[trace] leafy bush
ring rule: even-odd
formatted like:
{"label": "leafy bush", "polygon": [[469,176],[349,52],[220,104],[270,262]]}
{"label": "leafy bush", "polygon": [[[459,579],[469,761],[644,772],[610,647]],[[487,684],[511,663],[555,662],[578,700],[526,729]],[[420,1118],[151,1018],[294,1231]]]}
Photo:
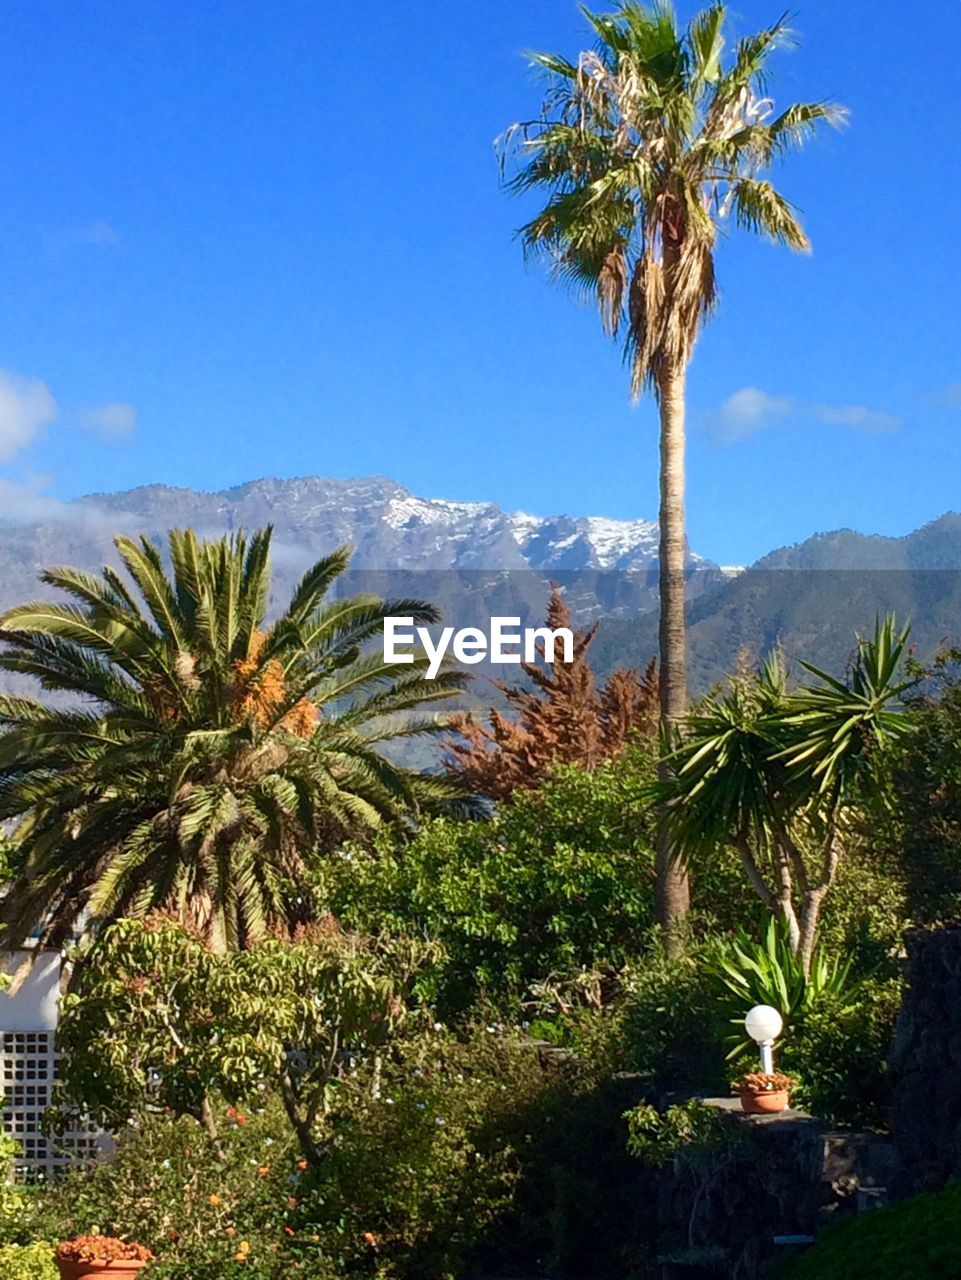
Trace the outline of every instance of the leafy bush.
{"label": "leafy bush", "polygon": [[662,948],[654,944],[625,971],[620,1016],[625,1066],[650,1077],[653,1091],[679,1092],[686,1089],[727,1093],[727,1075],[723,1045],[723,1025],[705,973],[705,948],[693,947],[678,960],[666,960]]}
{"label": "leafy bush", "polygon": [[464,1012],[480,997],[514,1009],[532,984],[550,977],[565,978],[582,970],[617,972],[642,945],[653,918],[653,859],[649,838],[650,817],[644,788],[650,771],[645,759],[633,756],[610,761],[593,772],[566,765],[538,791],[521,793],[491,821],[457,822],[445,818],[426,823],[406,847],[398,846],[395,835],[384,836],[372,853],[359,850],[329,863],[321,875],[317,894],[346,926],[364,932],[384,930],[434,938],[444,946],[446,960],[419,989],[426,998],[437,1002],[443,1017]]}
{"label": "leafy bush", "polygon": [[961,859],[957,858],[961,835],[961,648],[941,651],[929,672],[923,695],[915,698],[909,715],[917,731],[901,746],[891,769],[885,807],[875,826],[903,872],[909,914],[916,923],[932,923],[956,917],[961,889]]}
{"label": "leafy bush", "polygon": [[631,1153],[648,1164],[663,1165],[681,1155],[690,1160],[712,1155],[718,1150],[739,1140],[745,1131],[731,1125],[726,1115],[718,1108],[695,1099],[685,1103],[674,1105],[661,1112],[649,1104],[640,1104],[624,1114],[628,1124],[628,1147]]}
{"label": "leafy bush", "polygon": [[[724,1096],[731,1075],[757,1069],[757,1051],[752,1044],[728,1055],[725,1040],[731,1021],[730,991],[718,993],[714,946],[694,947],[680,960],[668,961],[655,947],[632,964],[625,974],[618,1022],[623,1052],[622,1065],[648,1075],[654,1096],[687,1090]],[[831,991],[829,981],[816,999],[798,1010],[776,1049],[777,1066],[798,1080],[791,1104],[831,1122],[878,1128],[885,1126],[890,1087],[886,1059],[903,990],[902,978],[866,976],[858,980],[854,991]],[[737,1010],[741,1017],[754,999]]]}
{"label": "leafy bush", "polygon": [[55,1263],[53,1246],[41,1243],[24,1245],[16,1244],[6,1244],[0,1247],[0,1280],[59,1280],[59,1271]]}
{"label": "leafy bush", "polygon": [[878,1280],[955,1280],[961,1273],[961,1184],[955,1184],[940,1192],[925,1194],[881,1208],[825,1231],[808,1252],[778,1272],[779,1280],[845,1280],[862,1276]]}
{"label": "leafy bush", "polygon": [[829,999],[820,1002],[778,1046],[777,1065],[797,1078],[799,1084],[792,1096],[792,1104],[830,1122],[880,1130],[886,1127],[891,1084],[886,1061],[903,993],[902,980],[866,978],[859,984],[856,1004],[851,1010]]}
{"label": "leafy bush", "polygon": [[630,1244],[650,1222],[637,1208],[643,1173],[625,1152],[625,1085],[571,1060],[545,1063],[530,1042],[492,1023],[477,1023],[455,1036],[437,1031],[397,1047],[382,1067],[379,1093],[350,1091],[332,1114],[328,1158],[301,1198],[292,1250],[309,1263],[314,1248],[337,1264],[343,1277],[377,1276],[379,1267],[398,1280],[455,1275],[583,1274],[591,1268],[614,1274]]}
{"label": "leafy bush", "polygon": [[366,1280],[389,1275],[392,1280],[479,1274],[589,1274],[591,1258],[614,1276],[636,1240],[649,1249],[653,1218],[636,1207],[654,1201],[645,1170],[626,1153],[623,1111],[637,1099],[636,1084],[598,1076],[580,1063],[546,1063],[532,1044],[492,1023],[479,1023],[455,1036],[441,1029],[408,1037],[331,1088],[317,1134],[325,1155],[315,1168],[301,1158],[279,1101],[268,1096],[246,1111],[217,1102],[218,1143],[194,1119],[162,1113],[143,1120],[108,1162],[48,1188],[23,1226],[37,1240],[98,1231],[140,1241],[159,1255],[149,1272],[152,1280],[211,1280],[235,1276],[266,1280]]}
{"label": "leafy bush", "polygon": [[[72,1172],[62,1183],[50,1185],[25,1222],[35,1238],[59,1240],[69,1236],[89,1234],[113,1235],[142,1243],[172,1266],[226,1268],[235,1261],[244,1261],[245,1275],[274,1266],[291,1222],[291,1200],[304,1173],[301,1158],[280,1104],[266,1098],[245,1113],[220,1102],[216,1107],[221,1132],[216,1144],[195,1120],[165,1113],[142,1119],[137,1129],[120,1141],[115,1155],[91,1170]],[[286,1258],[284,1275],[299,1274]]]}
{"label": "leafy bush", "polygon": [[526,1146],[536,1142],[536,1133],[517,1133],[517,1115],[551,1091],[535,1051],[493,1028],[479,1026],[465,1042],[438,1032],[405,1042],[381,1066],[377,1088],[355,1088],[338,1098],[329,1118],[324,1163],[305,1185],[296,1215],[294,1251],[308,1262],[316,1255],[332,1258],[344,1275],[374,1275],[379,1265],[402,1277],[442,1276],[457,1271],[510,1209]]}
{"label": "leafy bush", "polygon": [[329,1085],[384,1043],[405,1010],[393,980],[400,955],[412,963],[418,948],[373,949],[332,929],[289,942],[272,939],[242,951],[216,955],[169,918],[157,916],[142,921],[122,920],[112,925],[80,959],[78,990],[66,996],[57,1039],[66,1059],[58,1100],[116,1126],[153,1104],[210,1122],[208,1098],[216,1090],[236,1104],[253,1096],[263,1081],[284,1092],[288,1114],[308,1160],[316,1159],[312,1131]]}

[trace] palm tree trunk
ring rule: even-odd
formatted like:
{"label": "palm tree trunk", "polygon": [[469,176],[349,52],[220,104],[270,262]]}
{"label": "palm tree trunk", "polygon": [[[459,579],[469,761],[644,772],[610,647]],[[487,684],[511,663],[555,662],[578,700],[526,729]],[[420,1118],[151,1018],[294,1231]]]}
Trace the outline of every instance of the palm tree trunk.
{"label": "palm tree trunk", "polygon": [[[685,472],[685,367],[679,366],[666,370],[659,380],[660,436],[659,589],[660,722],[664,729],[672,729],[687,711],[685,588],[686,542],[684,500]],[[681,926],[691,903],[687,871],[672,858],[663,827],[657,836],[655,909],[656,919],[663,929],[668,956],[676,956],[682,948]]]}

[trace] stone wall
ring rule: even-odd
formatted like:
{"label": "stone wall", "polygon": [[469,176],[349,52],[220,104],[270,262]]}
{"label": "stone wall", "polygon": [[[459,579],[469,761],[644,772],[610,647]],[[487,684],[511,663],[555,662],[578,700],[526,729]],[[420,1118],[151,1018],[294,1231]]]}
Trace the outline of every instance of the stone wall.
{"label": "stone wall", "polygon": [[898,1021],[890,1058],[894,1081],[891,1122],[892,1135],[910,1183],[906,1190],[937,1188],[950,1178],[961,1176],[961,924],[930,931],[914,931],[905,936],[908,953],[908,988]]}
{"label": "stone wall", "polygon": [[797,1250],[788,1239],[810,1237],[828,1223],[844,1215],[857,1213],[885,1200],[897,1166],[892,1145],[882,1136],[835,1129],[809,1116],[790,1111],[774,1116],[745,1116],[734,1099],[714,1099],[707,1102],[724,1110],[735,1140],[706,1161],[690,1163],[681,1156],[663,1176],[659,1208],[659,1253],[664,1260],[663,1275],[671,1280],[696,1280],[705,1277],[749,1279],[763,1275],[770,1260]]}

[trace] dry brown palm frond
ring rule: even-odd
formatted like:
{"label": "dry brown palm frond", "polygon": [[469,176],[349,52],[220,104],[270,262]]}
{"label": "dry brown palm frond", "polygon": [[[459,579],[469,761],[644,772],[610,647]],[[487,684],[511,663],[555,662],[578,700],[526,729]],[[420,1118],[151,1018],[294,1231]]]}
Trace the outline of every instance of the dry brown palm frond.
{"label": "dry brown palm frond", "polygon": [[604,330],[610,336],[616,337],[619,329],[625,295],[628,284],[628,269],[626,257],[622,246],[618,246],[606,255],[598,277],[597,290]]}

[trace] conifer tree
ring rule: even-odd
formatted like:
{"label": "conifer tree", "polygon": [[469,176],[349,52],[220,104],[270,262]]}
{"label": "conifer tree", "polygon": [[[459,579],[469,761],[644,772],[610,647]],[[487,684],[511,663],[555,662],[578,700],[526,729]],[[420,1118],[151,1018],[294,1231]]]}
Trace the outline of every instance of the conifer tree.
{"label": "conifer tree", "polygon": [[[453,717],[451,723],[459,736],[446,742],[448,771],[463,780],[472,792],[496,801],[508,799],[515,790],[535,787],[544,780],[554,763],[574,763],[590,770],[621,750],[633,733],[651,733],[656,729],[658,698],[656,663],[653,659],[642,676],[637,671],[617,669],[599,689],[587,653],[598,629],[597,625],[574,631],[572,662],[520,664],[532,687],[511,687],[499,681],[493,682],[504,694],[513,716],[491,708],[486,725],[468,714]],[[571,613],[555,585],[547,609],[547,626],[552,630],[570,626]]]}

